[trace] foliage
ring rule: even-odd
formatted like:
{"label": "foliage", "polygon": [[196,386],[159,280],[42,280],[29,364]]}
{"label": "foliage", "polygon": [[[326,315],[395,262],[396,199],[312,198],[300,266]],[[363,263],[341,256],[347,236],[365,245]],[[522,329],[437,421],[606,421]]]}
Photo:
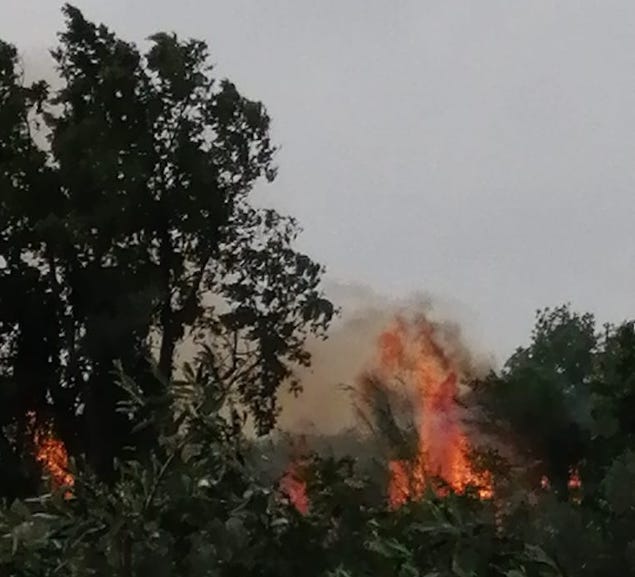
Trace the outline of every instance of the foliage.
{"label": "foliage", "polygon": [[590,440],[590,421],[589,406],[593,373],[593,360],[597,343],[594,320],[591,315],[575,315],[567,306],[539,312],[530,346],[517,349],[499,374],[493,374],[475,386],[487,423],[499,436],[514,437],[514,447],[521,451],[527,460],[539,460],[539,466],[534,478],[546,475],[559,494],[566,496],[566,488],[571,470],[579,465]]}
{"label": "foliage", "polygon": [[117,465],[118,480],[110,487],[78,463],[73,498],[65,501],[62,491],[5,508],[0,515],[0,570],[11,576],[157,575],[162,576],[252,575],[292,577],[301,571],[310,575],[401,575],[405,576],[524,575],[549,576],[561,573],[538,547],[501,535],[497,527],[495,505],[470,495],[428,499],[407,505],[397,511],[389,511],[368,477],[360,476],[353,459],[323,459],[315,454],[307,467],[306,483],[312,502],[307,516],[297,513],[280,492],[259,483],[254,465],[245,460],[246,442],[230,420],[219,416],[226,398],[221,389],[196,379],[174,383],[161,399],[146,397],[139,386],[121,373],[120,383],[128,395],[119,408],[127,414],[142,412],[153,421],[160,438],[156,448],[145,460],[128,460]]}
{"label": "foliage", "polygon": [[[71,500],[65,501],[61,492],[22,504],[17,502],[3,513],[2,567],[7,575],[143,575],[153,572],[159,575],[216,575],[219,566],[230,561],[240,564],[246,560],[237,554],[248,532],[266,534],[275,515],[271,512],[271,492],[255,486],[240,460],[240,439],[233,436],[231,423],[221,418],[217,411],[224,401],[222,393],[202,382],[174,383],[160,399],[148,399],[134,381],[122,376],[122,386],[127,389],[128,400],[119,407],[130,417],[152,405],[151,416],[159,435],[157,446],[143,461],[123,461],[117,465],[117,481],[109,486],[90,473],[89,469],[80,466]],[[195,404],[188,402],[194,397],[201,399]]]}
{"label": "foliage", "polygon": [[[62,87],[53,93],[43,82],[24,85],[16,49],[0,41],[0,411],[0,451],[8,480],[5,495],[17,492],[24,484],[26,414],[33,412],[43,421],[51,422],[74,455],[86,455],[101,476],[111,474],[113,460],[128,446],[140,447],[152,438],[135,436],[114,409],[121,397],[110,376],[116,361],[149,393],[158,393],[173,373],[178,345],[188,336],[205,349],[208,367],[263,434],[277,421],[277,391],[284,382],[298,390],[294,369],[311,361],[304,344],[307,335],[323,335],[335,310],[320,290],[322,267],[293,247],[299,228],[294,220],[252,205],[250,194],[257,182],[275,179],[269,117],[263,105],[242,95],[229,80],[214,78],[206,44],[163,33],[152,35],[145,53],[104,26],[87,21],[78,9],[68,5],[63,9],[67,25],[53,54]],[[164,380],[153,378],[148,358],[154,356]]]}

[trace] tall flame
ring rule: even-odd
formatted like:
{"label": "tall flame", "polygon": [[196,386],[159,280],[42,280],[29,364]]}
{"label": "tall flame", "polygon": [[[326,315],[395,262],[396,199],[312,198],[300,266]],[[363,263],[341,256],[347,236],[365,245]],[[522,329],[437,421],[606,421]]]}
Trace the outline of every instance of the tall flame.
{"label": "tall flame", "polygon": [[[464,492],[468,486],[476,486],[481,498],[492,498],[492,479],[489,473],[477,473],[472,469],[468,455],[470,446],[462,424],[456,401],[459,391],[459,370],[438,342],[433,326],[424,320],[411,325],[399,318],[394,326],[381,335],[379,341],[379,372],[386,381],[396,376],[407,374],[414,387],[414,406],[418,423],[416,455],[406,460],[394,460],[389,463],[390,480],[388,490],[389,505],[397,508],[408,500],[420,498],[428,484],[433,483],[435,478],[440,479],[453,491]],[[437,492],[443,492],[442,488],[437,488]]]}

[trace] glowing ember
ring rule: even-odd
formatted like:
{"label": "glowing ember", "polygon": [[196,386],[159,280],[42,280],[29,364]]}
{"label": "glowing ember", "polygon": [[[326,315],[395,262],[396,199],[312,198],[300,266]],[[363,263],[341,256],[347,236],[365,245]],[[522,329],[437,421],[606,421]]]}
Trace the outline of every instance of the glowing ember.
{"label": "glowing ember", "polygon": [[[582,489],[582,481],[577,467],[572,467],[569,471],[569,475],[567,483],[567,487],[570,493],[572,493],[571,497],[573,501],[579,503],[580,499],[579,491]],[[551,483],[549,479],[546,475],[543,475],[541,479],[541,488],[548,492],[551,488]]]}
{"label": "glowing ember", "polygon": [[[63,487],[74,487],[74,477],[69,471],[69,459],[64,443],[54,435],[51,427],[36,423],[37,419],[35,413],[31,412],[27,415],[29,419],[36,460],[50,476],[52,486],[57,489]],[[67,490],[65,497],[70,499],[71,493]]]}
{"label": "glowing ember", "polygon": [[[413,459],[392,461],[389,465],[390,478],[388,494],[390,507],[397,507],[410,499],[416,499],[422,496],[426,486],[436,478],[442,480],[452,491],[464,492],[468,486],[477,486],[480,497],[485,499],[493,496],[491,475],[487,473],[477,474],[471,467],[468,456],[470,447],[462,425],[456,402],[459,391],[459,372],[436,339],[433,326],[424,321],[410,325],[399,319],[393,328],[383,333],[380,338],[379,372],[387,383],[393,377],[406,374],[415,387],[414,402],[418,420],[418,432],[417,454]],[[437,487],[438,494],[444,490]]]}
{"label": "glowing ember", "polygon": [[582,484],[578,469],[577,468],[570,470],[570,475],[568,481],[568,489],[573,491],[581,488]]}

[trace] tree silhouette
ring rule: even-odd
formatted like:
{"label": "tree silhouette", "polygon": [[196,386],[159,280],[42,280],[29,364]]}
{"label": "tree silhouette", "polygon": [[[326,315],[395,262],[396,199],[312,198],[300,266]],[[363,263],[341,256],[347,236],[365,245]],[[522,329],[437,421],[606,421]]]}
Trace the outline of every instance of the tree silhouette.
{"label": "tree silhouette", "polygon": [[[323,334],[334,311],[319,289],[323,268],[292,247],[299,228],[293,220],[250,204],[250,194],[258,180],[275,178],[269,118],[262,104],[243,97],[231,82],[214,78],[205,43],[162,33],[152,36],[145,54],[104,27],[87,21],[76,7],[65,6],[66,27],[53,54],[63,87],[52,95],[45,84],[23,85],[16,49],[0,43],[0,335],[3,388],[2,423],[5,444],[20,459],[23,443],[26,412],[51,419],[73,453],[84,454],[105,475],[124,446],[142,441],[132,435],[133,425],[115,409],[122,393],[113,384],[113,368],[117,362],[149,393],[157,393],[173,375],[177,348],[187,334],[197,335],[210,383],[233,392],[237,404],[247,410],[262,433],[275,425],[277,389],[287,380],[294,387],[293,366],[311,362],[303,343],[308,334]],[[48,134],[48,143],[39,146],[34,135],[40,127]],[[154,355],[161,379],[154,377],[149,359]]]}

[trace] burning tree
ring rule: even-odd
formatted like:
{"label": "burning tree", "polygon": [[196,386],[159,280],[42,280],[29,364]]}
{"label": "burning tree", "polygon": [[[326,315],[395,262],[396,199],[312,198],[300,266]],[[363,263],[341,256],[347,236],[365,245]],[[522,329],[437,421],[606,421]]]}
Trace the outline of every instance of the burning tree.
{"label": "burning tree", "polygon": [[[364,421],[385,436],[392,456],[388,464],[389,474],[388,498],[391,506],[396,507],[408,500],[421,498],[427,487],[436,487],[436,491],[442,493],[448,489],[457,492],[463,492],[470,486],[476,487],[482,499],[492,497],[492,479],[489,473],[477,473],[471,465],[469,457],[472,447],[457,400],[460,394],[459,385],[463,368],[444,348],[437,327],[423,317],[410,321],[399,317],[392,326],[379,336],[376,366],[359,380]],[[406,413],[408,419],[405,427],[399,422]]]}

